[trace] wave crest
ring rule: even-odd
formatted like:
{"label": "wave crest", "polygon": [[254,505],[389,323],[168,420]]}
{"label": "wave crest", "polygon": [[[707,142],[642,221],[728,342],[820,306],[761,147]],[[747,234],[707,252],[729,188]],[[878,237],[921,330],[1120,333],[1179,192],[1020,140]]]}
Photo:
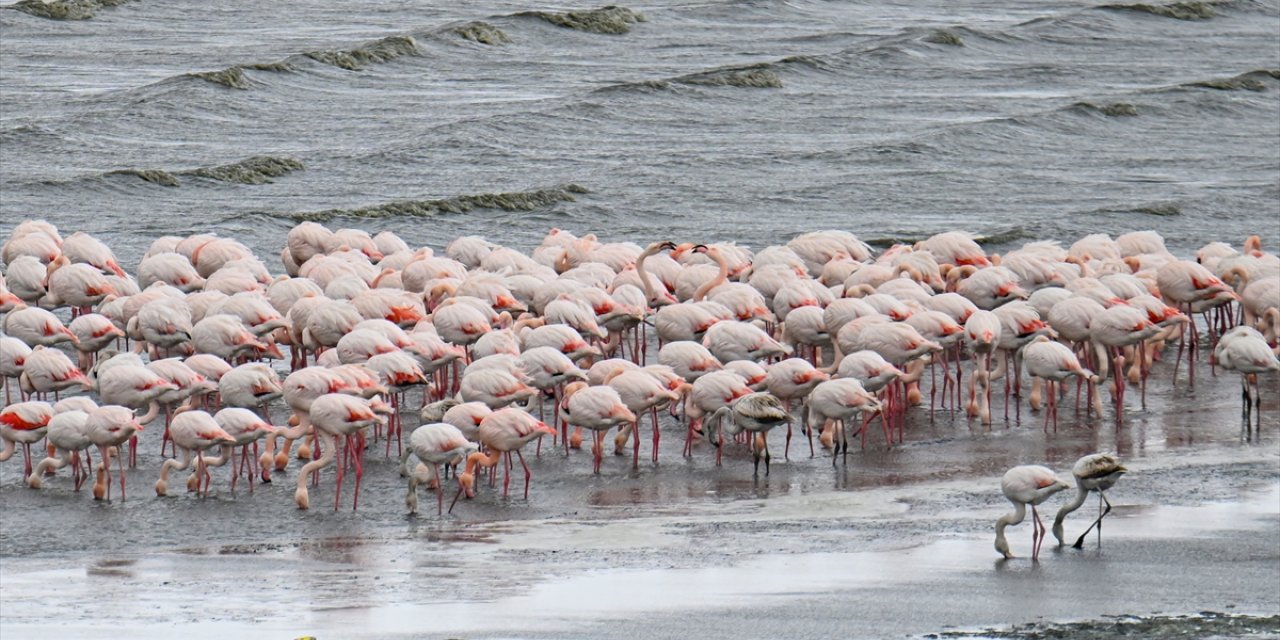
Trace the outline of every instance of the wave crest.
{"label": "wave crest", "polygon": [[494,25],[480,21],[474,21],[456,27],[452,30],[454,34],[464,39],[491,46],[495,46],[510,43],[511,39],[503,30]]}
{"label": "wave crest", "polygon": [[1137,107],[1130,103],[1113,103],[1101,105],[1082,101],[1071,105],[1070,109],[1091,113],[1096,113],[1110,117],[1118,117],[1135,116],[1139,115]]}
{"label": "wave crest", "polygon": [[588,193],[587,189],[575,184],[568,184],[557,188],[518,192],[465,195],[444,199],[401,201],[354,209],[332,209],[313,212],[291,213],[265,213],[270,216],[286,218],[298,222],[308,221],[325,222],[339,217],[360,218],[410,217],[432,217],[449,213],[462,213],[477,209],[498,209],[508,211],[531,211],[558,203],[576,201],[575,195]]}
{"label": "wave crest", "polygon": [[367,65],[386,62],[396,58],[417,53],[418,49],[415,41],[410,36],[389,36],[354,49],[348,50],[313,51],[303,54],[316,61],[349,70],[357,70]]}
{"label": "wave crest", "polygon": [[946,45],[950,46],[963,47],[964,43],[961,37],[957,34],[951,31],[940,29],[923,38],[924,41],[929,43]]}
{"label": "wave crest", "polygon": [[14,9],[33,16],[55,20],[87,20],[93,18],[101,9],[118,6],[131,0],[56,0],[49,2],[42,0],[22,0],[10,6]]}
{"label": "wave crest", "polygon": [[608,6],[597,9],[580,11],[571,11],[562,13],[541,11],[522,12],[514,15],[521,16],[532,16],[557,26],[593,33],[619,35],[629,33],[633,24],[647,21],[647,17],[641,13],[622,6]]}
{"label": "wave crest", "polygon": [[1259,92],[1267,90],[1266,79],[1280,80],[1280,69],[1261,69],[1244,73],[1233,77],[1191,82],[1182,85],[1188,87],[1205,88],[1228,91],[1245,90]]}
{"label": "wave crest", "polygon": [[1189,1],[1160,5],[1155,5],[1143,3],[1102,5],[1098,8],[1120,11],[1142,12],[1158,16],[1190,21],[1209,20],[1217,15],[1213,8],[1213,2]]}
{"label": "wave crest", "polygon": [[278,177],[293,171],[301,170],[305,167],[299,160],[288,157],[262,156],[251,157],[235,163],[213,167],[200,168],[187,173],[191,175],[226,182],[242,184],[264,184],[272,182],[271,178]]}

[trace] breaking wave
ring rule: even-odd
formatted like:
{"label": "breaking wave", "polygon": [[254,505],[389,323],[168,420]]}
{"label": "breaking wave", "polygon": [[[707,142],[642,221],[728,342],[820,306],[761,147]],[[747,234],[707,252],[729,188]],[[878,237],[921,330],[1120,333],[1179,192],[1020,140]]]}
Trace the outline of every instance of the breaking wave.
{"label": "breaking wave", "polygon": [[641,13],[622,6],[608,6],[597,9],[580,11],[558,12],[535,11],[523,12],[513,15],[534,17],[557,26],[592,33],[618,35],[629,33],[634,24],[647,21],[647,17]]}
{"label": "breaking wave", "polygon": [[49,2],[42,0],[22,0],[10,6],[11,8],[33,16],[54,20],[87,20],[93,18],[100,10],[125,4],[131,0],[56,0]]}
{"label": "breaking wave", "polygon": [[576,202],[575,195],[589,193],[587,189],[573,183],[555,188],[520,192],[465,195],[444,199],[396,201],[384,204],[353,209],[330,209],[321,211],[293,213],[259,212],[272,217],[289,219],[298,222],[309,221],[324,222],[340,218],[432,217],[444,214],[469,212],[475,209],[498,209],[506,211],[531,211],[562,202]]}

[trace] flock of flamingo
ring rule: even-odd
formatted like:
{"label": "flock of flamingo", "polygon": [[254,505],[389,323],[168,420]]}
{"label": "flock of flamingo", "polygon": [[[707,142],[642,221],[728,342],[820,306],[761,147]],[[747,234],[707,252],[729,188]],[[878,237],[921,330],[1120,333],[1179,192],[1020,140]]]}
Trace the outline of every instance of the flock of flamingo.
{"label": "flock of flamingo", "polygon": [[[595,474],[613,434],[613,452],[639,464],[643,439],[655,464],[662,434],[658,411],[676,416],[686,458],[705,439],[719,462],[726,442],[746,447],[769,474],[769,431],[785,425],[787,457],[796,423],[813,457],[815,434],[834,462],[847,459],[849,435],[866,441],[876,419],[888,445],[903,441],[909,406],[963,413],[983,425],[992,423],[994,381],[1003,381],[1004,413],[1022,401],[1022,371],[1032,377],[1027,402],[1053,428],[1074,376],[1076,412],[1103,416],[1103,390],[1109,387],[1114,418],[1122,421],[1127,387],[1145,389],[1154,359],[1168,358],[1177,342],[1173,380],[1183,360],[1190,385],[1199,359],[1242,375],[1245,424],[1260,413],[1258,376],[1280,370],[1280,260],[1252,236],[1239,248],[1214,241],[1188,261],[1171,255],[1156,232],[1087,236],[1066,247],[1054,241],[1032,242],[1002,255],[987,254],[970,234],[951,231],[875,253],[848,231],[809,232],[754,253],[733,243],[612,243],[555,229],[529,255],[472,235],[451,241],[442,253],[410,246],[396,235],[302,223],[287,233],[280,276],[240,241],[209,235],[158,238],[130,276],[106,245],[83,231],[64,237],[48,222],[27,220],[12,229],[2,248],[0,361],[6,403],[0,418],[4,461],[22,444],[26,482],[34,488],[68,464],[76,491],[94,473],[93,497],[110,498],[113,456],[123,500],[126,464],[136,466],[137,432],[164,417],[157,495],[166,495],[170,472],[190,469],[186,489],[208,495],[212,468],[230,465],[230,483],[268,481],[299,458],[295,504],[305,510],[321,469],[336,466],[335,510],[346,473],[354,472],[356,506],[369,438],[383,439],[386,456],[395,447],[407,485],[406,506],[416,512],[418,487],[435,488],[439,515],[451,467],[461,496],[474,497],[477,472],[494,484],[501,462],[506,497],[515,460],[523,467],[526,500],[531,474],[522,449],[548,435],[561,456],[591,434]],[[1011,557],[1003,531],[1033,509],[1035,558],[1045,533],[1035,507],[1069,485],[1043,466],[1010,469],[1002,488],[1017,510],[997,521],[996,550]],[[1060,512],[1053,531],[1061,544],[1063,517],[1125,473],[1115,456],[1094,453],[1075,465],[1078,497]],[[282,397],[291,415],[273,421],[267,407]],[[404,442],[403,415],[422,419]],[[34,463],[30,449],[43,439],[48,456]]]}

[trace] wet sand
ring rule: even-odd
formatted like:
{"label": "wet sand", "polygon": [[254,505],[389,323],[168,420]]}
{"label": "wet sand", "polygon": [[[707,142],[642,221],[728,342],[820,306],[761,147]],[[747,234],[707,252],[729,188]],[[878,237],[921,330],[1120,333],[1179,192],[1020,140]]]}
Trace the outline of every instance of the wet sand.
{"label": "wet sand", "polygon": [[[1025,408],[988,428],[949,413],[912,410],[904,444],[887,449],[875,424],[866,452],[853,443],[846,463],[836,465],[820,451],[814,459],[798,432],[788,460],[782,460],[783,431],[770,435],[775,459],[770,475],[753,480],[746,446],[726,447],[724,467],[714,467],[714,450],[700,442],[689,460],[680,457],[681,429],[667,416],[660,465],[649,464],[647,438],[638,470],[628,457],[607,458],[601,476],[591,476],[589,451],[574,451],[567,460],[545,441],[541,457],[527,456],[534,475],[528,502],[519,497],[518,465],[511,500],[481,481],[478,496],[437,519],[431,492],[421,494],[421,514],[406,516],[403,484],[379,443],[369,449],[359,511],[350,511],[350,481],[335,513],[331,469],[312,491],[312,511],[299,512],[292,503],[295,463],[271,485],[231,493],[226,468],[215,471],[214,496],[154,497],[161,423],[147,430],[126,500],[95,504],[87,492],[73,493],[65,473],[34,492],[21,483],[16,459],[0,467],[0,637],[9,638],[128,637],[404,638],[419,637],[621,638],[649,636],[883,638],[1002,628],[1013,624],[1100,620],[1112,615],[1175,616],[1211,611],[1260,616],[1280,616],[1280,406],[1273,377],[1260,431],[1246,438],[1239,421],[1239,378],[1201,370],[1195,389],[1169,386],[1170,368],[1159,363],[1144,411],[1135,392],[1119,427],[1110,414],[1092,421],[1076,420],[1065,404],[1057,432],[1041,430],[1041,417]],[[1017,558],[1004,562],[992,548],[994,520],[1011,508],[999,491],[999,476],[1013,464],[1046,463],[1065,477],[1080,454],[1116,450],[1131,470],[1108,495],[1116,508],[1106,521],[1101,546],[1092,535],[1083,550],[1056,549],[1050,536],[1038,564],[1030,561],[1031,527],[1027,521],[1007,531]],[[1067,520],[1067,541],[1075,539],[1096,513],[1096,497]],[[1048,521],[1069,496],[1065,493],[1044,505]],[[1243,629],[1280,634],[1262,620]],[[1199,628],[1174,621],[1165,630]]]}

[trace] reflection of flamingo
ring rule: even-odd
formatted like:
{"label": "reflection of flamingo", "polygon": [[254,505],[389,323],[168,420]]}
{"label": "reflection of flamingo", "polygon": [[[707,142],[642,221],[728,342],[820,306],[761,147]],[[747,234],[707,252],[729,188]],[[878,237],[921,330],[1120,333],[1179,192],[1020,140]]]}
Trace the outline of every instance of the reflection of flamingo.
{"label": "reflection of flamingo", "polygon": [[[1096,491],[1100,497],[1098,519],[1081,535],[1073,546],[1078,549],[1082,547],[1084,539],[1094,526],[1098,528],[1100,544],[1102,518],[1112,510],[1111,505],[1105,496],[1104,491],[1111,488],[1127,470],[1113,454],[1090,454],[1079,459],[1075,464],[1072,471],[1076,481],[1078,491],[1076,497],[1069,503],[1063,506],[1057,513],[1052,530],[1059,546],[1063,545],[1063,521],[1067,515],[1079,508],[1085,501],[1090,491]],[[1103,502],[1106,506],[1103,512]]]}
{"label": "reflection of flamingo", "polygon": [[1033,519],[1033,550],[1032,559],[1037,561],[1040,547],[1046,532],[1037,512],[1036,507],[1054,494],[1068,488],[1068,484],[1057,477],[1051,469],[1036,465],[1025,465],[1012,468],[1004,475],[1001,485],[1004,496],[1014,504],[1015,511],[999,518],[996,522],[995,549],[1007,559],[1013,557],[1003,531],[1007,526],[1018,524],[1024,519],[1027,505],[1031,505]]}

